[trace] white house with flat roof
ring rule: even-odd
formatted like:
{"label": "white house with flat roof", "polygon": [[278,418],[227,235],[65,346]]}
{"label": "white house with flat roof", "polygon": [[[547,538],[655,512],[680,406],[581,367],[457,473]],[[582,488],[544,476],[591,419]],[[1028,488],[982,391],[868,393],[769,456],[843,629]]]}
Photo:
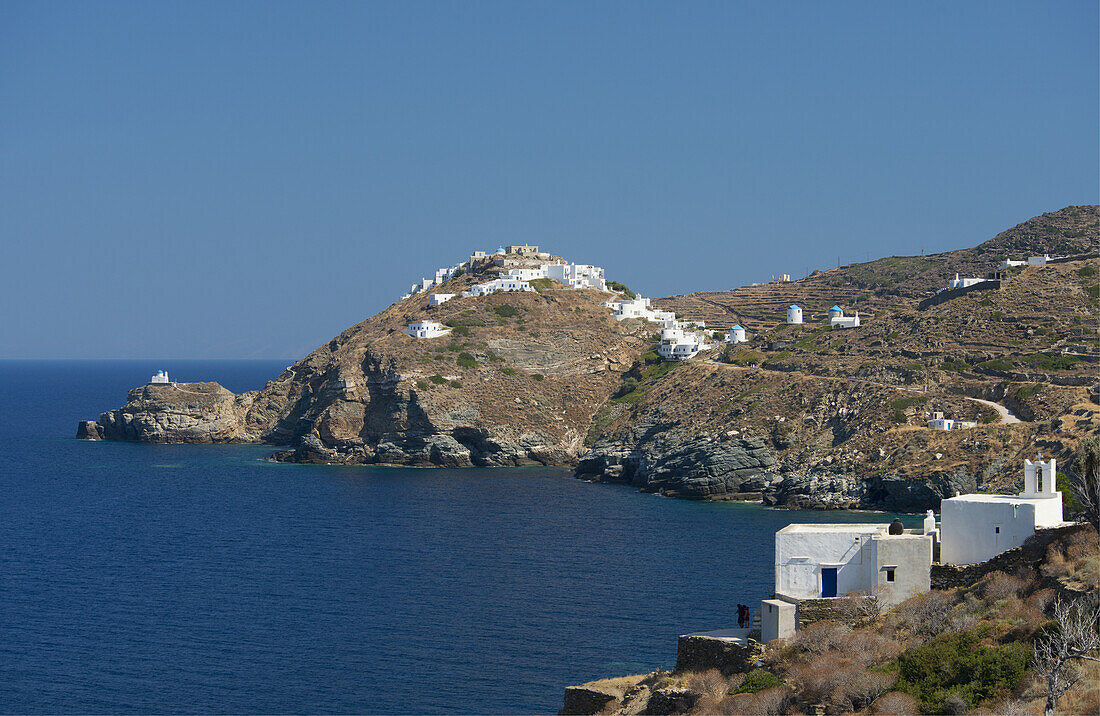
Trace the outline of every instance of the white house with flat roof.
{"label": "white house with flat roof", "polygon": [[797,603],[804,600],[842,597],[853,592],[872,594],[884,605],[891,606],[930,589],[934,534],[929,531],[927,518],[922,529],[904,529],[899,520],[892,523],[844,523],[792,524],[778,531],[775,538],[775,597],[761,602],[761,642],[788,637],[795,632]]}
{"label": "white house with flat roof", "polygon": [[1039,256],[1030,256],[1028,259],[1028,264],[1034,266],[1044,266],[1053,258],[1048,255],[1044,254]]}
{"label": "white house with flat roof", "polygon": [[152,376],[149,382],[152,384],[169,384],[170,382],[168,372],[165,370],[158,370],[157,373]]}
{"label": "white house with flat roof", "polygon": [[431,321],[422,321],[420,322],[409,323],[407,328],[401,332],[416,338],[434,338],[450,333],[451,329],[443,327],[440,323]]}
{"label": "white house with flat roof", "polygon": [[1022,266],[1027,265],[1028,261],[1017,261],[1011,260],[1006,258],[999,266],[998,269],[1002,271],[1014,267]]}
{"label": "white house with flat roof", "polygon": [[469,290],[461,292],[463,297],[475,297],[487,295],[498,292],[510,292],[514,291],[525,292],[530,292],[534,290],[527,281],[517,279],[509,277],[503,277],[472,286]]}
{"label": "white house with flat roof", "polygon": [[445,293],[438,293],[429,295],[429,306],[438,306],[455,297],[457,294]]}
{"label": "white house with flat roof", "polygon": [[798,325],[803,323],[802,309],[797,305],[792,304],[787,310],[786,324]]}
{"label": "white house with flat roof", "polygon": [[604,268],[596,266],[572,263],[564,264],[547,264],[542,267],[546,272],[546,277],[553,279],[572,288],[594,288],[606,292],[606,281],[604,275]]}
{"label": "white house with flat roof", "polygon": [[934,412],[931,419],[927,420],[927,426],[931,429],[948,431],[953,430],[971,428],[976,427],[976,421],[957,420],[948,418],[941,412]]}
{"label": "white house with flat roof", "polygon": [[658,354],[666,360],[686,360],[693,357],[701,351],[711,348],[700,334],[694,331],[686,330],[678,325],[662,329],[660,342],[657,348]]}
{"label": "white house with flat roof", "polygon": [[1024,490],[1017,495],[972,494],[960,495],[941,501],[941,562],[948,564],[970,564],[985,561],[996,555],[1020,545],[1038,529],[1058,526],[1063,523],[1062,495],[1056,488],[1056,462],[1053,458],[1047,461],[1024,461]]}
{"label": "white house with flat roof", "polygon": [[961,288],[965,288],[985,281],[985,278],[977,278],[969,277],[961,278],[957,272],[955,278],[950,280],[949,281],[947,290],[951,290]]}
{"label": "white house with flat roof", "polygon": [[728,343],[735,344],[747,342],[746,330],[738,324],[736,324],[730,328],[725,340]]}

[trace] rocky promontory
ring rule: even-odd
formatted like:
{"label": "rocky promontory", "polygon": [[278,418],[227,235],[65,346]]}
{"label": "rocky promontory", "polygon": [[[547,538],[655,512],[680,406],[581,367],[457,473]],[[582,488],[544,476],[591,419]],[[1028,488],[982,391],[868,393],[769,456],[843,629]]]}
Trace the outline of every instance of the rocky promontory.
{"label": "rocky promontory", "polygon": [[[571,465],[579,478],[632,484],[643,490],[690,499],[754,499],[770,505],[814,509],[853,508],[923,511],[958,491],[1014,489],[1020,460],[1038,452],[1069,460],[1080,437],[1100,429],[1096,247],[1100,240],[1100,209],[1083,205],[1033,218],[973,248],[926,256],[893,257],[816,272],[802,279],[655,299],[654,305],[716,329],[713,349],[683,363],[665,363],[656,355],[657,326],[640,319],[614,320],[605,304],[623,294],[568,287],[548,279],[537,282],[537,291],[462,297],[460,292],[523,263],[523,256],[483,260],[433,290],[457,296],[433,307],[426,291],[404,298],[332,339],[256,391],[235,395],[215,383],[151,384],[131,390],[124,406],[78,425],[80,438],[153,442],[241,442],[279,446],[274,459],[290,462],[458,466]],[[999,277],[985,288],[934,302],[925,300],[956,274]],[[824,316],[835,302],[863,317],[856,330],[830,330]],[[1048,265],[997,270],[1000,260],[1044,253],[1070,255]],[[451,332],[435,338],[413,338],[402,331],[417,320],[442,323]],[[935,413],[975,424],[959,431],[930,430],[926,422]],[[721,333],[735,322],[747,328],[749,342],[727,346]],[[784,311],[793,302],[803,307],[804,324],[787,325]]]}

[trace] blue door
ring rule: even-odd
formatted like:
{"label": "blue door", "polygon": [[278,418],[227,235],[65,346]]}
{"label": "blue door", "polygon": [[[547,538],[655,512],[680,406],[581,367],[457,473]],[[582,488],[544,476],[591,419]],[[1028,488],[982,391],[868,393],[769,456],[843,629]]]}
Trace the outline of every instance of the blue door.
{"label": "blue door", "polygon": [[822,568],[822,597],[837,597],[837,568]]}

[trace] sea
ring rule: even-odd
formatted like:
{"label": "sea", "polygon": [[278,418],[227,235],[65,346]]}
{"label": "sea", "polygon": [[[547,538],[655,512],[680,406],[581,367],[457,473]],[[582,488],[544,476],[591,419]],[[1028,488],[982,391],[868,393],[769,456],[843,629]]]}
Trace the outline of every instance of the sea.
{"label": "sea", "polygon": [[641,493],[632,487],[584,482],[560,468],[444,469],[286,465],[268,461],[269,445],[155,445],[75,440],[77,422],[123,404],[126,392],[163,367],[178,381],[216,380],[234,392],[261,387],[281,371],[286,361],[1,361],[0,380],[0,713],[208,713],[521,714],[557,712],[565,685],[674,666],[678,634],[734,626],[736,604],[758,605],[773,589],[774,531],[795,521],[890,521],[892,514],[783,511],[752,504],[690,502]]}

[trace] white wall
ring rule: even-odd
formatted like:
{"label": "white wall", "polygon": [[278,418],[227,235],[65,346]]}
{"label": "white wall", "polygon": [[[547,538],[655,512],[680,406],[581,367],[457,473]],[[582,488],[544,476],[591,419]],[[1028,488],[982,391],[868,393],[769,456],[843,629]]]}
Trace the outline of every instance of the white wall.
{"label": "white wall", "polygon": [[[892,535],[875,535],[871,540],[874,565],[871,588],[882,604],[893,606],[916,594],[931,590],[930,573],[933,547],[931,535],[918,535],[914,534]],[[889,582],[886,569],[894,567],[894,582]]]}
{"label": "white wall", "polygon": [[822,596],[821,567],[837,567],[837,597],[855,590],[868,589],[874,584],[871,572],[873,564],[870,542],[871,535],[889,526],[884,524],[846,525],[835,529],[802,531],[786,528],[776,533],[776,575],[775,592],[798,598],[817,598]]}
{"label": "white wall", "polygon": [[777,638],[786,638],[794,634],[796,627],[796,605],[782,600],[776,599],[772,600],[763,600],[760,607],[761,625],[761,642],[765,644]]}
{"label": "white wall", "polygon": [[[1050,498],[1036,499],[1013,498],[1005,495],[1003,500],[989,501],[977,501],[969,498],[980,496],[967,495],[941,501],[941,562],[949,564],[971,564],[984,561],[1007,550],[1020,545],[1035,532],[1036,518],[1036,502],[1054,502]],[[1059,513],[1061,504],[1059,498],[1058,503]]]}

